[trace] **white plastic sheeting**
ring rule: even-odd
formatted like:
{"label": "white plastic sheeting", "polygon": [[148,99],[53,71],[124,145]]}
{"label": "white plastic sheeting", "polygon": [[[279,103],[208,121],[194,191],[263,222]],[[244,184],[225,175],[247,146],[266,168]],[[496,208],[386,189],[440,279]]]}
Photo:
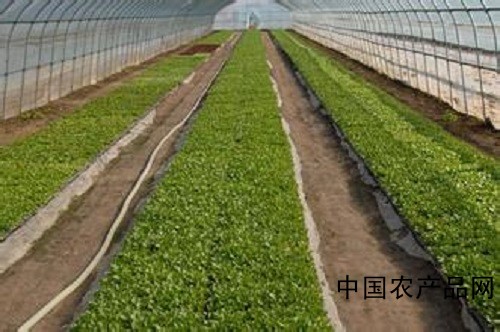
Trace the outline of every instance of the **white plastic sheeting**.
{"label": "white plastic sheeting", "polygon": [[500,129],[500,0],[280,0],[279,2],[291,10],[294,22],[293,29],[327,46],[343,53],[393,78],[442,100],[458,111],[492,123],[494,127]]}
{"label": "white plastic sheeting", "polygon": [[209,32],[212,28],[214,16],[223,7],[230,3],[230,0],[77,0],[70,1],[59,0],[0,0],[0,120],[16,116],[24,111],[42,106],[81,87],[95,83],[131,65],[137,64]]}

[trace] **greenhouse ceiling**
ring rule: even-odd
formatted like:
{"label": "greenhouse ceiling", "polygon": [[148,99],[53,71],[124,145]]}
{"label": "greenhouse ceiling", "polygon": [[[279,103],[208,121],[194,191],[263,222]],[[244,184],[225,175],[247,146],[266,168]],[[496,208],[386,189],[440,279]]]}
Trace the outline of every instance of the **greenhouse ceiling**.
{"label": "greenhouse ceiling", "polygon": [[[439,98],[461,112],[497,123],[496,96],[495,78],[500,69],[500,5],[498,0],[234,0],[4,0],[0,4],[0,118],[9,118],[63,96],[79,86],[95,83],[107,75],[166,50],[178,46],[215,29],[243,29],[252,27],[262,29],[290,28],[409,85]],[[69,63],[98,61],[108,57],[115,59],[112,64],[82,72],[68,90],[59,81],[64,81],[62,66]],[[37,94],[29,100],[25,97],[32,90],[23,86],[32,80]],[[138,57],[129,49],[131,44],[139,50],[148,49]],[[47,70],[57,75],[43,76]],[[55,85],[59,87],[50,89],[45,87]],[[126,55],[115,56],[113,52]]]}
{"label": "greenhouse ceiling", "polygon": [[23,22],[27,23],[41,21],[69,20],[107,18],[152,18],[169,17],[181,15],[213,15],[225,6],[233,2],[229,0],[191,0],[147,1],[127,0],[123,1],[107,0],[79,0],[75,1],[53,0],[11,0],[0,2],[0,22]]}

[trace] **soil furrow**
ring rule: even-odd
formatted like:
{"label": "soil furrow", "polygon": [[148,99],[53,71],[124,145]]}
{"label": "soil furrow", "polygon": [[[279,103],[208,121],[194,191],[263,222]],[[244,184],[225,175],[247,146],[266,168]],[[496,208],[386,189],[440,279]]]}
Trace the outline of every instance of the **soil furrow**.
{"label": "soil furrow", "polygon": [[[320,253],[329,285],[334,292],[334,299],[338,307],[341,321],[348,331],[365,331],[369,327],[370,331],[460,331],[465,330],[461,320],[459,304],[453,300],[444,300],[444,288],[424,289],[422,297],[415,299],[418,292],[418,278],[434,277],[439,279],[439,274],[430,263],[411,257],[395,244],[379,210],[371,187],[363,183],[355,163],[343,149],[328,120],[315,109],[293,72],[269,37],[265,34],[265,42],[268,58],[273,67],[272,73],[277,83],[283,103],[282,112],[291,129],[291,134],[302,164],[302,174],[305,195],[320,234]],[[385,298],[365,298],[365,277],[385,277]],[[397,284],[392,284],[392,279],[398,279],[402,276],[413,279],[412,287],[409,291],[414,296],[397,299],[394,293],[389,293]],[[358,292],[350,292],[348,300],[345,292],[337,292],[340,280],[345,279],[357,280]]]}
{"label": "soil furrow", "polygon": [[[48,232],[29,254],[0,276],[0,331],[10,331],[16,328],[72,281],[86,266],[98,250],[125,197],[134,184],[150,154],[162,138],[188,114],[217,73],[221,66],[229,57],[238,38],[234,38],[220,48],[203,64],[199,67],[192,79],[168,95],[158,106],[154,123],[145,135],[139,138],[123,151],[114,163],[107,169],[88,193],[74,202],[69,210],[60,217],[55,227]],[[69,297],[36,326],[36,330],[59,330],[64,328],[71,320],[75,311],[92,280],[88,280],[88,284],[83,286]],[[130,208],[127,220],[131,220],[134,210],[142,199],[150,192],[154,176],[176,151],[176,141],[182,132],[177,132],[161,151],[149,176]],[[123,236],[127,225],[123,225],[121,233],[117,238]]]}

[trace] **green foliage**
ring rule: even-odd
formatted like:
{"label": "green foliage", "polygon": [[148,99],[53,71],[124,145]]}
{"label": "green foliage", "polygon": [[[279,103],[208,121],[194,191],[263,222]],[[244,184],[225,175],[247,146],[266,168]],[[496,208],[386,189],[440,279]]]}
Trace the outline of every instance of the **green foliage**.
{"label": "green foliage", "polygon": [[41,108],[43,109],[36,109],[25,112],[20,115],[19,114],[19,119],[21,119],[23,121],[27,121],[37,119],[42,119],[44,116],[43,112],[45,109]]}
{"label": "green foliage", "polygon": [[442,117],[442,119],[444,122],[451,123],[455,122],[459,120],[459,116],[457,115],[455,111],[451,110],[448,110]]}
{"label": "green foliage", "polygon": [[32,214],[41,206],[49,201],[53,195],[79,171],[117,138],[167,91],[179,84],[204,58],[199,56],[187,57],[174,56],[159,62],[148,69],[144,73],[105,96],[90,102],[66,117],[49,125],[38,133],[7,146],[0,146],[0,239],[20,223],[22,219]]}
{"label": "green foliage", "polygon": [[245,34],[206,100],[183,149],[175,159],[168,173],[138,218],[121,251],[111,266],[88,310],[76,323],[75,330],[205,330],[330,330],[322,305],[319,287],[308,251],[308,243],[297,193],[289,147],[282,129],[266,63],[264,49],[257,31]]}
{"label": "green foliage", "polygon": [[[500,221],[498,217],[500,199],[499,195],[500,167],[498,161],[484,155],[472,147],[460,141],[392,97],[346,70],[320,51],[305,47],[288,33],[280,31],[273,34],[326,106],[335,120],[344,131],[350,141],[364,158],[383,186],[437,259],[447,275],[464,277],[470,289],[471,276],[497,276],[499,269]],[[481,296],[473,300],[472,304],[492,322],[500,310],[500,292],[496,292],[493,301]]]}
{"label": "green foliage", "polygon": [[198,44],[211,44],[218,45],[223,43],[229,39],[229,38],[233,33],[233,31],[223,30],[212,33],[205,37],[200,39],[197,43]]}

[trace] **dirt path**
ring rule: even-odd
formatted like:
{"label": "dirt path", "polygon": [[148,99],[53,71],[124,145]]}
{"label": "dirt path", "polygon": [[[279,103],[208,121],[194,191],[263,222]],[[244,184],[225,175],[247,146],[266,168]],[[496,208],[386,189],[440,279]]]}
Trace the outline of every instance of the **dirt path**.
{"label": "dirt path", "polygon": [[170,51],[165,52],[145,62],[138,65],[129,67],[95,84],[81,88],[62,98],[54,101],[43,107],[29,111],[15,118],[0,121],[0,146],[8,145],[19,139],[32,135],[45,127],[52,122],[70,114],[79,107],[84,105],[91,101],[107,94],[141,74],[149,67],[153,64],[158,62],[175,54],[186,55],[191,55],[202,52],[207,53],[212,53],[219,46],[210,44],[210,48],[197,46],[192,44],[187,44]]}
{"label": "dirt path", "polygon": [[[55,227],[48,232],[29,254],[0,276],[0,331],[12,331],[20,325],[72,281],[85,267],[96,253],[125,197],[132,187],[151,152],[162,138],[187,115],[215,75],[220,67],[230,55],[237,38],[215,52],[209,60],[202,65],[188,83],[181,86],[165,98],[158,108],[154,124],[151,129],[122,152],[118,160],[106,170],[89,192],[72,205],[71,209],[60,217]],[[61,330],[71,320],[91,281],[69,297],[36,326],[36,330],[45,331]],[[181,133],[177,133],[166,145],[161,152],[139,197],[144,197],[150,192],[155,175],[176,151],[176,143]],[[132,220],[133,210],[141,202],[138,197],[130,208],[128,220]]]}
{"label": "dirt path", "polygon": [[[500,158],[500,131],[495,131],[492,127],[473,117],[452,111],[450,106],[434,97],[385,76],[357,61],[352,59],[341,53],[326,47],[297,33],[293,33],[308,45],[324,51],[328,54],[336,61],[346,68],[394,97],[400,101],[408,105],[417,112],[438,124],[447,131],[459,138],[475,146],[486,153],[495,157]],[[452,121],[446,120],[451,111],[456,116],[456,120]]]}
{"label": "dirt path", "polygon": [[[444,299],[444,289],[424,289],[421,299],[415,299],[418,288],[417,278],[423,278],[428,276],[437,277],[437,273],[430,263],[411,257],[391,241],[390,234],[379,211],[372,189],[363,183],[358,172],[356,165],[342,148],[329,123],[320,113],[314,110],[305,92],[267,34],[264,37],[268,58],[273,67],[273,75],[278,85],[282,101],[282,112],[291,129],[292,137],[302,163],[302,173],[305,194],[320,234],[320,251],[330,289],[335,292],[334,299],[338,307],[340,319],[348,331],[463,331],[458,303]],[[364,277],[386,277],[386,299],[364,299]],[[413,294],[413,298],[404,297],[398,300],[389,292],[396,286],[391,284],[391,279],[402,277],[413,278],[412,287],[407,291]],[[345,299],[345,293],[337,293],[339,280],[345,280],[347,274],[351,280],[358,280],[358,293],[351,292],[349,301]]]}
{"label": "dirt path", "polygon": [[217,49],[219,45],[211,44],[196,44],[180,52],[181,55],[192,55],[200,53],[211,53]]}

